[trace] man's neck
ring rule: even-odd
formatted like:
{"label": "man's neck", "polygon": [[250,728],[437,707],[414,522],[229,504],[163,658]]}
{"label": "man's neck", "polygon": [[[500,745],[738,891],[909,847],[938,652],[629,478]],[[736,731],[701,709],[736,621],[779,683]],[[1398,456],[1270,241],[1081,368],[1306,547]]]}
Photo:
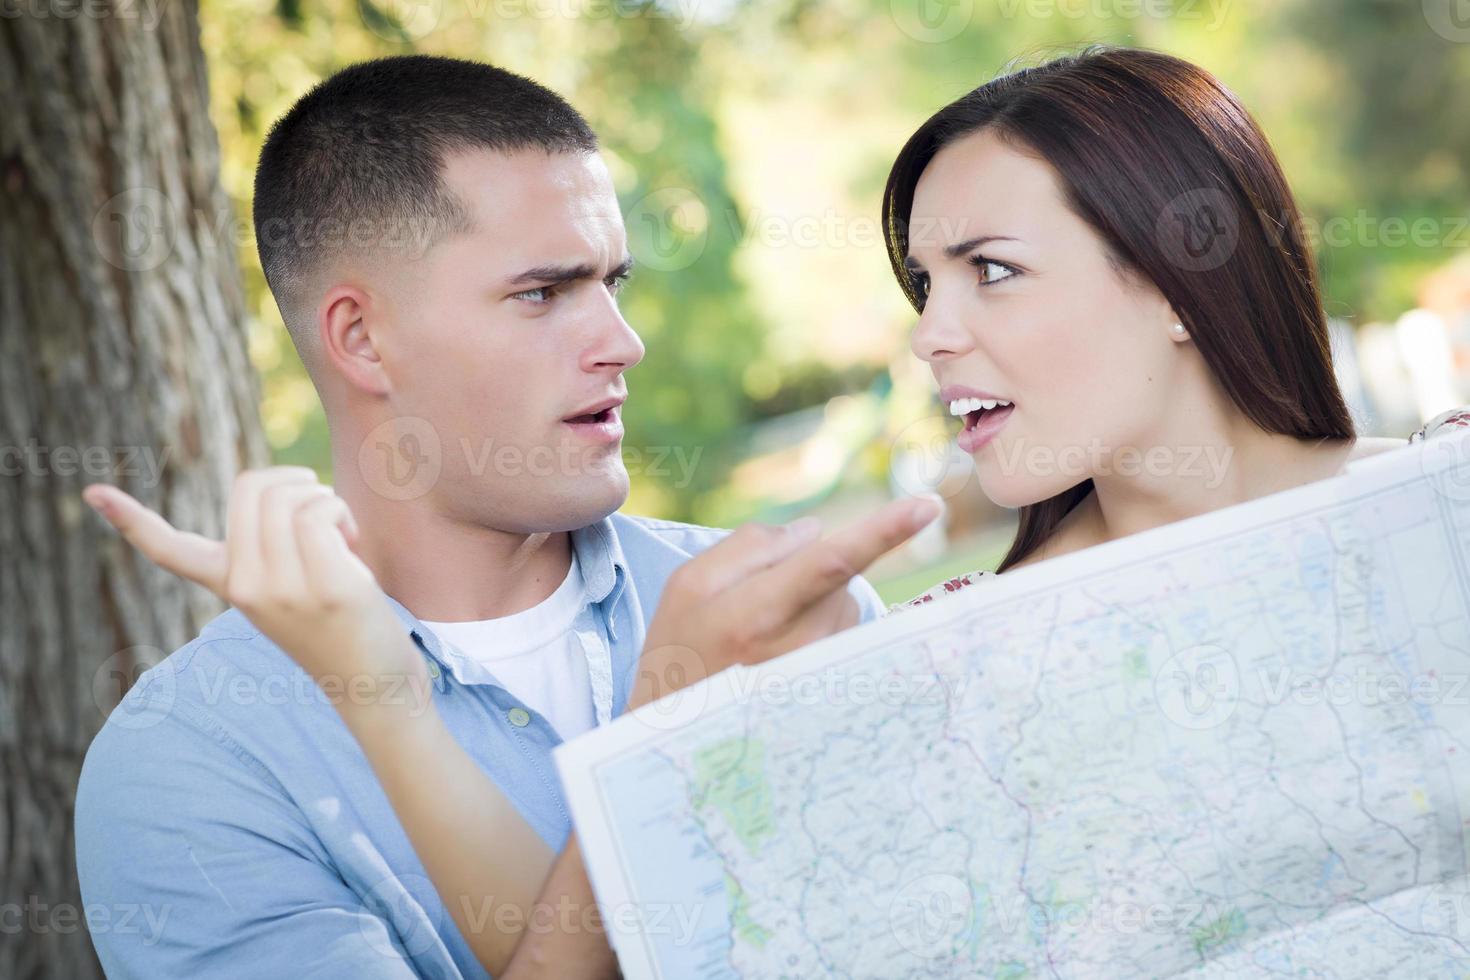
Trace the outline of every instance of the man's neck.
{"label": "man's neck", "polygon": [[508,616],[530,608],[549,597],[565,579],[570,567],[572,552],[570,532],[521,533],[504,531],[454,518],[437,511],[427,496],[409,501],[388,500],[338,469],[339,479],[334,489],[349,505],[359,529],[358,554],[373,573],[382,589],[420,619],[443,622],[474,621]]}

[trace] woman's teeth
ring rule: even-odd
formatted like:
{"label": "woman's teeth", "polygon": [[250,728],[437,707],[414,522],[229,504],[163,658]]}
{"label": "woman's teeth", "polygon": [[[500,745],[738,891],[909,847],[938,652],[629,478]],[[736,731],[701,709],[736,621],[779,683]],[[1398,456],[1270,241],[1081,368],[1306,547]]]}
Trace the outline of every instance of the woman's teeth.
{"label": "woman's teeth", "polygon": [[962,416],[978,410],[988,410],[998,407],[1006,407],[1011,405],[1010,400],[998,399],[990,399],[969,398],[950,401],[949,410],[952,416]]}

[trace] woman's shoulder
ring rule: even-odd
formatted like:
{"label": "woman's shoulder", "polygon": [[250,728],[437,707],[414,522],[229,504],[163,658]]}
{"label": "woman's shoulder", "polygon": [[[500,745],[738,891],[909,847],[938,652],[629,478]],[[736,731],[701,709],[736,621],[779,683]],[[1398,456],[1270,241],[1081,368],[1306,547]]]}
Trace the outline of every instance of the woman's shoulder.
{"label": "woman's shoulder", "polygon": [[[949,579],[906,601],[890,605],[889,613],[921,605],[972,586],[982,581],[995,578],[998,573],[976,570]],[[1439,414],[1409,436],[1408,442],[1413,443],[1470,429],[1470,406],[1462,406]],[[1370,455],[1402,444],[1399,440],[1385,439],[1359,440],[1361,450],[1360,455]]]}
{"label": "woman's shoulder", "polygon": [[[1441,413],[1410,434],[1406,442],[1413,444],[1470,428],[1470,406],[1462,406]],[[1405,443],[1404,438],[1382,437],[1359,437],[1355,441],[1347,460],[1348,464],[1402,447]]]}
{"label": "woman's shoulder", "polygon": [[949,579],[906,601],[890,605],[888,612],[892,612],[925,604],[945,595],[951,594],[971,586],[980,581],[996,577],[996,573],[986,571],[976,570]]}
{"label": "woman's shoulder", "polygon": [[1410,435],[1408,441],[1413,443],[1463,430],[1470,428],[1470,406],[1462,406],[1442,413],[1431,420]]}

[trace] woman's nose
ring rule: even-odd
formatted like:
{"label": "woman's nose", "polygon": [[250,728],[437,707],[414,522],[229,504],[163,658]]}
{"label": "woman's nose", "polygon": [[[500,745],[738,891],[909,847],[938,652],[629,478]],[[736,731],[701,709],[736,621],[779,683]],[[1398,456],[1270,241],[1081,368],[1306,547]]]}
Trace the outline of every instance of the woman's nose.
{"label": "woman's nose", "polygon": [[973,348],[973,339],[958,317],[952,313],[943,305],[931,299],[925,307],[911,336],[911,351],[921,360],[931,363],[964,354]]}

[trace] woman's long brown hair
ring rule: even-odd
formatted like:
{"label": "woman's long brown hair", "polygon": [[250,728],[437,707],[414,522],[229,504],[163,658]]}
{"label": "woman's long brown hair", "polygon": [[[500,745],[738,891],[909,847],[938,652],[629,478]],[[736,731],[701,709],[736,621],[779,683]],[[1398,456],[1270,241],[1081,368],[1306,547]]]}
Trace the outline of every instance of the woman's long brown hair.
{"label": "woman's long brown hair", "polygon": [[[1118,269],[1151,282],[1171,304],[1218,383],[1244,415],[1263,430],[1308,439],[1348,439],[1355,431],[1332,369],[1329,338],[1312,256],[1305,243],[1299,211],[1269,142],[1239,101],[1208,72],[1182,59],[1142,49],[1095,48],[997,78],[938,111],[909,139],[893,165],[882,202],[885,239],[893,270],[911,304],[922,313],[923,297],[905,266],[913,192],[924,169],[942,147],[988,127],[1013,144],[1046,160],[1061,178],[1068,206],[1098,232]],[[1020,508],[1018,532],[998,571],[1004,571],[1030,555],[1048,539],[1066,514],[1093,489],[1089,479],[1054,497]]]}

